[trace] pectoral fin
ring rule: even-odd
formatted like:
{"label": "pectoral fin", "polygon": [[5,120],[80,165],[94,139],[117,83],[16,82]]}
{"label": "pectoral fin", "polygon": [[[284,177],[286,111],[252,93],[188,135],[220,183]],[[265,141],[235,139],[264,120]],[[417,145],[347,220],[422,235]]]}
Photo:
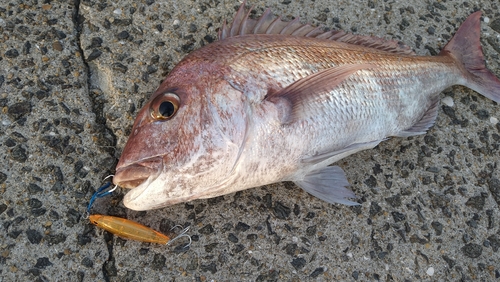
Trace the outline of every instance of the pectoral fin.
{"label": "pectoral fin", "polygon": [[360,70],[367,69],[376,68],[376,66],[371,64],[354,64],[352,65],[345,65],[333,67],[316,73],[303,78],[280,90],[273,93],[268,94],[265,99],[274,103],[285,104],[290,106],[290,112],[283,122],[284,123],[290,123],[299,119],[303,116],[302,114],[312,111],[316,113],[318,109],[314,109],[314,102],[326,97],[326,94],[332,91],[351,75]]}
{"label": "pectoral fin", "polygon": [[358,203],[348,200],[347,198],[357,198],[353,192],[345,187],[349,185],[344,172],[339,166],[329,166],[308,173],[302,180],[294,181],[294,183],[312,195],[329,203],[338,203],[348,205],[350,206],[359,205]]}
{"label": "pectoral fin", "polygon": [[333,163],[343,158],[360,151],[364,150],[371,149],[377,146],[378,144],[386,139],[378,140],[369,142],[361,143],[355,143],[348,146],[342,149],[334,151],[330,151],[317,154],[313,156],[307,157],[301,160],[303,163],[312,164],[317,164],[324,161],[329,160],[329,163]]}

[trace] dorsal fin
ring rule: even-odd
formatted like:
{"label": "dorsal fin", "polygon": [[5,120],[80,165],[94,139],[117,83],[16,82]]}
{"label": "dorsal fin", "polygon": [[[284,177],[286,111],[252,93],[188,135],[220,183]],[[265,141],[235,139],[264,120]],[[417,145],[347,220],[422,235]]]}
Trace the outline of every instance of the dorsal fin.
{"label": "dorsal fin", "polygon": [[323,31],[322,27],[315,27],[308,24],[301,24],[299,17],[289,22],[282,21],[280,17],[274,17],[270,9],[266,9],[260,18],[255,20],[248,17],[253,7],[248,10],[245,9],[246,1],[243,1],[231,24],[227,25],[225,21],[218,34],[219,40],[235,36],[249,34],[276,34],[309,37],[331,40],[372,48],[388,52],[407,55],[415,55],[412,49],[398,41],[385,39],[372,36],[356,35],[350,34],[340,30]]}

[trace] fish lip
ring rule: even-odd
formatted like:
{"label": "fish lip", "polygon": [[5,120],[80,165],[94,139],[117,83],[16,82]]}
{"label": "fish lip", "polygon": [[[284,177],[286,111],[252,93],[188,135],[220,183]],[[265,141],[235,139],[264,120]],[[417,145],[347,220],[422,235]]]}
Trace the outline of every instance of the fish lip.
{"label": "fish lip", "polygon": [[114,184],[124,188],[133,189],[137,187],[146,181],[149,177],[154,175],[158,175],[163,167],[163,161],[161,157],[155,157],[147,159],[124,166],[120,166],[116,168],[116,171],[113,177],[113,182]]}
{"label": "fish lip", "polygon": [[[233,178],[229,178],[222,182],[214,186],[209,186],[205,189],[209,192],[197,193],[185,193],[182,195],[169,195],[166,197],[165,191],[157,188],[164,186],[162,184],[165,178],[161,179],[160,172],[155,173],[157,174],[152,174],[139,185],[127,193],[126,194],[123,199],[123,203],[127,208],[138,211],[142,211],[161,208],[163,207],[198,199],[210,197],[210,191],[214,191],[217,192],[225,187],[235,179]],[[183,191],[187,191],[190,189],[183,189]]]}

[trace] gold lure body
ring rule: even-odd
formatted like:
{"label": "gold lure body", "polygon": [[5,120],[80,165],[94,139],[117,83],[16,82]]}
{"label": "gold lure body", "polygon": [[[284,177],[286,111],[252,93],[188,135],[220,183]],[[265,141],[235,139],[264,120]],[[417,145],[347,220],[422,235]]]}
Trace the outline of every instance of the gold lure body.
{"label": "gold lure body", "polygon": [[123,218],[116,217],[112,216],[102,215],[90,215],[89,218],[90,222],[98,227],[103,229],[120,237],[144,242],[163,244],[167,244],[170,240],[170,237],[143,225],[133,221]]}

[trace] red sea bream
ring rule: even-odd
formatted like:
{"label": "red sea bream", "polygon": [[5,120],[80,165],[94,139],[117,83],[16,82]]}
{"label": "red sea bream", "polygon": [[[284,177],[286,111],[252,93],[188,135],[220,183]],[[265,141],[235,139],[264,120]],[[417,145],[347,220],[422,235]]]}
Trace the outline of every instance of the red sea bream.
{"label": "red sea bream", "polygon": [[218,41],[197,50],[187,56],[172,70],[139,113],[116,169],[114,184],[131,189],[124,198],[124,205],[135,210],[148,210],[201,198],[209,198],[280,181],[292,181],[309,193],[328,202],[354,205],[355,194],[346,188],[349,184],[342,169],[331,164],[358,151],[370,149],[389,137],[404,137],[424,134],[434,123],[438,112],[439,93],[452,85],[464,85],[500,104],[500,81],[485,66],[480,41],[480,11],[470,15],[438,56],[418,56],[408,47],[396,42],[373,37],[348,34],[341,31],[326,31],[299,23],[298,19],[286,23],[275,17],[267,10],[259,19],[249,19],[243,2],[231,25],[221,27]]}

